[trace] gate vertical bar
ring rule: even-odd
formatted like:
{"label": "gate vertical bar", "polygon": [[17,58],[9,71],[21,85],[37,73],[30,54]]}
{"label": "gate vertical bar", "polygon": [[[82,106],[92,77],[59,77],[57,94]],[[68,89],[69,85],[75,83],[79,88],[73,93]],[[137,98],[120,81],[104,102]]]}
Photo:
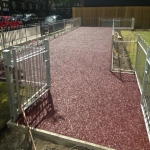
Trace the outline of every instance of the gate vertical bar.
{"label": "gate vertical bar", "polygon": [[46,49],[45,55],[46,69],[46,76],[47,80],[46,78],[47,82],[47,86],[49,86],[46,88],[50,88],[50,81],[51,83],[50,78],[50,61],[49,48],[49,41],[48,40],[44,40],[45,46],[45,51]]}
{"label": "gate vertical bar", "polygon": [[111,58],[112,58],[111,62],[110,71],[113,71],[113,52],[114,40],[114,30],[112,30],[112,37],[111,42],[112,40],[111,45]]}
{"label": "gate vertical bar", "polygon": [[21,112],[21,106],[20,93],[19,84],[19,80],[18,76],[19,72],[17,65],[16,58],[16,50],[14,50],[16,49],[12,50],[13,58],[14,68],[15,82],[16,86],[17,100],[17,107],[19,110],[17,111]]}
{"label": "gate vertical bar", "polygon": [[14,88],[13,73],[13,68],[11,66],[11,61],[10,50],[5,50],[1,53],[3,53],[4,63],[5,72],[6,76],[6,83],[7,87],[8,97],[10,112],[10,116],[12,121],[14,122],[17,118],[17,112],[15,98]]}

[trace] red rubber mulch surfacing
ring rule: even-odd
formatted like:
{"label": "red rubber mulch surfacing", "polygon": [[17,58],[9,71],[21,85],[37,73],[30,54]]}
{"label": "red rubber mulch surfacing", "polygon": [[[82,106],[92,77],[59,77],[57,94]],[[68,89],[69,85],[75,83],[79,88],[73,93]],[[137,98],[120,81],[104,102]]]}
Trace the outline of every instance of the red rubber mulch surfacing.
{"label": "red rubber mulch surfacing", "polygon": [[[114,73],[110,73],[111,53],[111,38],[112,28],[82,27],[81,27],[70,32],[51,41],[50,42],[51,83],[51,92],[42,97],[39,101],[26,111],[29,121],[31,126],[64,135],[87,141],[120,150],[150,150],[150,147],[142,113],[140,105],[140,94],[136,80],[134,75]],[[20,117],[17,122],[23,124],[22,117]]]}

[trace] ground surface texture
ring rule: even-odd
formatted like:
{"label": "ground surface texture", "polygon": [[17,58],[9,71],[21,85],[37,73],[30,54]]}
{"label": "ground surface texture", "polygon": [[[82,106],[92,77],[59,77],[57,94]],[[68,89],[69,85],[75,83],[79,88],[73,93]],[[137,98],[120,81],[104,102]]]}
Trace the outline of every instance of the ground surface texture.
{"label": "ground surface texture", "polygon": [[[87,141],[120,150],[149,150],[150,148],[142,113],[140,106],[140,95],[135,77],[134,75],[114,73],[110,73],[111,53],[111,38],[112,28],[82,27],[81,27],[71,32],[59,37],[54,40],[50,41],[51,84],[51,92],[47,94],[30,108],[26,112],[28,118],[31,126],[64,135]],[[23,124],[23,120],[20,116],[18,123]]]}

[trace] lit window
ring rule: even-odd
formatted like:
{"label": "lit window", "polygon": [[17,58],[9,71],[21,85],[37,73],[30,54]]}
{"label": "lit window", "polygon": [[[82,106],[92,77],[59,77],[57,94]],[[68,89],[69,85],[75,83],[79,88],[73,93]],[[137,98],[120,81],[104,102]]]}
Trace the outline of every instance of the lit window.
{"label": "lit window", "polygon": [[25,5],[22,1],[22,8],[25,9]]}
{"label": "lit window", "polygon": [[16,9],[16,5],[15,1],[12,1],[12,8],[15,9]]}
{"label": "lit window", "polygon": [[38,10],[38,4],[36,4],[36,10]]}
{"label": "lit window", "polygon": [[30,5],[30,10],[32,10],[32,4],[30,2],[29,7]]}

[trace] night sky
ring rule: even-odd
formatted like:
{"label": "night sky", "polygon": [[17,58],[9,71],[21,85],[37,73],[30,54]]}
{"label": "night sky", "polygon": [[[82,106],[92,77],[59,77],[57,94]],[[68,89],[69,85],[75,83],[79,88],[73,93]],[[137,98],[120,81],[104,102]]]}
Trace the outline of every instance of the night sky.
{"label": "night sky", "polygon": [[150,6],[150,0],[84,0],[84,6]]}

